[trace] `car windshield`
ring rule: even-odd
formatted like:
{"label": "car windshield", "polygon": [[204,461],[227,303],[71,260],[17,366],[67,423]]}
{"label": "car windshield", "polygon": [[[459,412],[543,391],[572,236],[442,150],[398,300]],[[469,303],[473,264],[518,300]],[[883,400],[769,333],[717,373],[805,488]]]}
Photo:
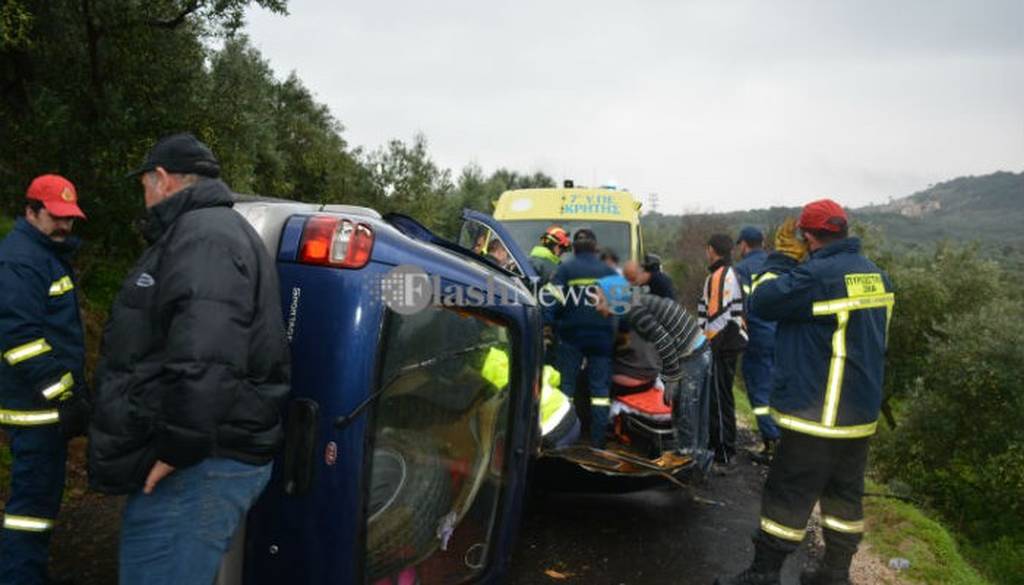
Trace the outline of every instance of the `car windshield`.
{"label": "car windshield", "polygon": [[570,233],[570,237],[578,229],[586,227],[591,229],[595,233],[599,248],[612,250],[622,260],[628,259],[631,255],[630,234],[630,225],[625,222],[599,221],[563,221],[541,220],[505,220],[501,223],[507,228],[516,242],[525,253],[529,253],[532,248],[539,243],[539,238],[550,225],[559,225]]}

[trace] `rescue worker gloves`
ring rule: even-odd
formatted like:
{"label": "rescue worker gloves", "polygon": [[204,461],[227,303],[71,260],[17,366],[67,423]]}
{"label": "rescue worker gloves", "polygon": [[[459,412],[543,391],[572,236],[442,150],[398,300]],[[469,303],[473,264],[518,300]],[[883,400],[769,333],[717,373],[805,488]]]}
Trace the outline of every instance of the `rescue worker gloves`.
{"label": "rescue worker gloves", "polygon": [[797,234],[797,218],[791,217],[786,219],[776,232],[774,242],[775,251],[783,254],[799,262],[803,260],[808,254],[808,245],[800,239]]}

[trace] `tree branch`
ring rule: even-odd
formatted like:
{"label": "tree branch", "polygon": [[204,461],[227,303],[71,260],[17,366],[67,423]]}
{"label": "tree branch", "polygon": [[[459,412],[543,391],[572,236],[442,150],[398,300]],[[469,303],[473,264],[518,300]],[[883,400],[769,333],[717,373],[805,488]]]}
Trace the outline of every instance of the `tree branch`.
{"label": "tree branch", "polygon": [[181,25],[187,17],[197,11],[203,4],[203,0],[191,0],[182,10],[181,12],[172,18],[164,20],[154,19],[147,21],[148,25],[159,28],[174,29]]}

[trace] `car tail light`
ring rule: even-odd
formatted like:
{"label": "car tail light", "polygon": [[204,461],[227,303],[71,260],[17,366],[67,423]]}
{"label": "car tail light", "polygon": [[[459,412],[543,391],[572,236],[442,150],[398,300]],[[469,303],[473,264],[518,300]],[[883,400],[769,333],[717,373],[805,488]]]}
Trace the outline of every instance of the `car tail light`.
{"label": "car tail light", "polygon": [[337,217],[323,216],[315,216],[308,219],[304,227],[299,254],[300,263],[354,269],[361,268],[367,264],[370,258],[374,239],[373,231],[368,225]]}

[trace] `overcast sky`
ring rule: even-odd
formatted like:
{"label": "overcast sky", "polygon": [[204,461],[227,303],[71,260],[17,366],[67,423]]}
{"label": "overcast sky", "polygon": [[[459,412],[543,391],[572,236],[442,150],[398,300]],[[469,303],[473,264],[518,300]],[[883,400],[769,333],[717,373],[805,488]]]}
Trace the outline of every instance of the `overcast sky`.
{"label": "overcast sky", "polygon": [[257,10],[250,13],[248,32],[280,77],[293,70],[345,126],[348,143],[373,149],[393,138],[409,140],[420,131],[428,138],[432,158],[455,173],[472,161],[488,172],[500,166],[575,179],[578,185],[615,182],[642,196],[658,192],[661,212],[744,209],[772,205],[794,205],[827,194],[852,207],[904,195],[955,176],[1024,169],[1024,1],[824,1],[509,1],[472,0],[394,1],[290,0],[288,17]]}

